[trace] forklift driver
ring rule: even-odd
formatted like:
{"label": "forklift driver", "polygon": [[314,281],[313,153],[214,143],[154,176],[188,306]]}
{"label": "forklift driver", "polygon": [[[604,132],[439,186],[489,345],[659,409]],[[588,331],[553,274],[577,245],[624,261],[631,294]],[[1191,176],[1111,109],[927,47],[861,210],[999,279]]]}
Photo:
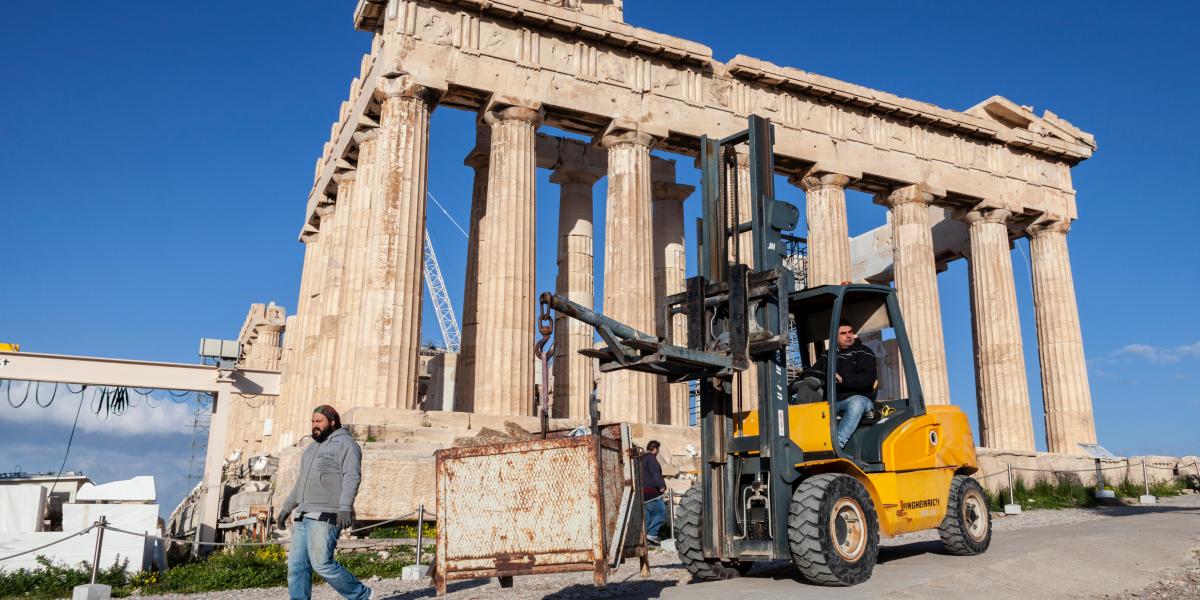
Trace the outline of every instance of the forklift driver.
{"label": "forklift driver", "polygon": [[[848,440],[858,426],[864,414],[872,408],[876,390],[877,364],[876,357],[870,349],[859,340],[853,326],[847,320],[840,320],[838,329],[837,344],[836,379],[840,421],[837,430],[837,441],[839,449],[844,448]],[[813,368],[823,373],[827,370],[827,354],[822,352]]]}

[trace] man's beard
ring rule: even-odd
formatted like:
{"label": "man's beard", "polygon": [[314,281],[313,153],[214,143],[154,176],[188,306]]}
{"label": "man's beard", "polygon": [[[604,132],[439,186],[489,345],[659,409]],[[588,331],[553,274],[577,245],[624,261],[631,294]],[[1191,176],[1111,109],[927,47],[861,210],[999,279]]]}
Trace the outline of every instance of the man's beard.
{"label": "man's beard", "polygon": [[313,439],[317,442],[322,442],[329,437],[333,430],[331,427],[323,429],[313,428],[312,431],[312,435]]}

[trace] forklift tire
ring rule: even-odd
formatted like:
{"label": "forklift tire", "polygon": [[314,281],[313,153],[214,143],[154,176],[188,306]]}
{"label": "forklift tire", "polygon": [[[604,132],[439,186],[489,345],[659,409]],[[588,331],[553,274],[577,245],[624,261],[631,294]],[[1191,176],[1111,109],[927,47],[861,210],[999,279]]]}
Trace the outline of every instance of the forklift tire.
{"label": "forklift tire", "polygon": [[703,505],[702,492],[700,486],[693,486],[682,495],[679,508],[675,515],[676,528],[673,532],[681,562],[686,569],[696,580],[711,581],[735,578],[749,570],[752,563],[727,563],[704,559],[702,544],[702,525]]}
{"label": "forklift tire", "polygon": [[877,559],[879,540],[877,515],[870,495],[858,480],[848,475],[831,473],[812,476],[802,481],[793,494],[788,522],[789,542],[793,561],[805,579],[814,584],[830,586],[852,586],[863,582],[870,578]]}
{"label": "forklift tire", "polygon": [[990,545],[991,533],[991,519],[987,499],[981,486],[975,479],[964,475],[955,475],[951,482],[946,514],[939,528],[939,534],[945,548],[949,553],[962,556],[978,555],[986,551]]}

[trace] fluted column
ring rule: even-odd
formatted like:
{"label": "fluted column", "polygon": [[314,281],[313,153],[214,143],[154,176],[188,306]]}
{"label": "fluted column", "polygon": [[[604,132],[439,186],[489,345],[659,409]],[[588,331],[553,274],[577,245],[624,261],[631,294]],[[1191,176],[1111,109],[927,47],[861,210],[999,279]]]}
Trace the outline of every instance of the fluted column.
{"label": "fluted column", "polygon": [[489,173],[490,127],[480,120],[476,130],[476,146],[463,162],[474,170],[465,274],[463,309],[463,322],[454,393],[454,410],[462,412],[474,411],[475,380],[478,322],[478,287],[480,222],[486,205]]}
{"label": "fluted column", "polygon": [[[560,201],[558,233],[556,293],[588,308],[594,308],[593,192],[593,185],[604,173],[604,169],[583,164],[559,164],[549,179],[560,186]],[[553,374],[555,416],[586,420],[588,416],[588,404],[594,380],[594,360],[579,354],[579,350],[593,347],[593,327],[559,313],[554,326],[555,330]]]}
{"label": "fluted column", "polygon": [[[290,431],[288,416],[293,410],[291,389],[292,375],[295,369],[297,336],[292,334],[299,328],[298,313],[285,316],[285,324],[282,345],[280,365],[281,375],[281,386],[280,393],[276,400],[273,421],[273,426],[275,438],[275,449],[280,450],[293,444],[295,440],[294,432]],[[300,287],[303,289],[303,275]]]}
{"label": "fluted column", "polygon": [[396,220],[391,247],[395,251],[392,305],[392,324],[389,350],[387,395],[384,400],[387,407],[414,409],[418,407],[419,348],[421,335],[421,320],[428,169],[429,118],[437,98],[435,90],[405,82],[399,77],[381,85],[386,98],[381,107],[379,154],[382,172],[380,189],[386,204],[385,220],[393,209]]}
{"label": "fluted column", "polygon": [[894,279],[926,404],[934,405],[949,404],[949,391],[940,304],[931,230],[928,215],[928,208],[934,197],[920,183],[897,189],[881,200],[891,209],[893,243]]}
{"label": "fluted column", "polygon": [[1028,228],[1032,266],[1034,303],[1045,417],[1047,448],[1049,452],[1077,454],[1082,453],[1077,443],[1096,443],[1095,426],[1078,310],[1066,237],[1071,221],[1046,219],[1035,223]]}
{"label": "fluted column", "polygon": [[798,184],[804,189],[807,225],[807,246],[809,285],[814,286],[846,282],[851,280],[851,264],[845,194],[845,187],[850,181],[850,177],[838,174],[823,174],[801,178]]}
{"label": "fluted column", "polygon": [[313,275],[309,289],[305,313],[301,315],[303,322],[301,329],[302,345],[299,353],[300,367],[297,383],[299,389],[294,390],[297,401],[292,406],[297,410],[292,415],[291,429],[301,438],[309,429],[307,412],[314,404],[316,397],[317,374],[319,370],[317,350],[319,338],[320,319],[323,313],[323,295],[327,270],[326,253],[326,241],[329,236],[330,228],[326,219],[332,212],[332,206],[327,204],[317,206],[316,211],[320,219],[318,234],[307,245],[313,251],[312,260]]}
{"label": "fluted column", "polygon": [[530,415],[533,411],[535,276],[536,177],[535,132],[542,119],[540,110],[521,106],[497,106],[485,113],[485,122],[491,126],[491,137],[486,206],[479,222],[478,257],[478,319],[474,377],[475,412],[504,415]]}
{"label": "fluted column", "polygon": [[365,363],[367,371],[360,383],[366,398],[360,405],[394,408],[415,408],[417,404],[418,350],[420,338],[423,245],[426,203],[428,131],[430,113],[435,99],[434,92],[401,78],[381,80],[379,93],[382,97],[375,175],[378,187],[372,204],[365,284],[361,309],[363,326],[358,359]]}
{"label": "fluted column", "polygon": [[346,278],[346,258],[347,238],[352,217],[352,194],[356,171],[350,171],[334,175],[337,182],[337,196],[333,211],[328,218],[329,236],[327,244],[323,310],[319,327],[317,378],[317,399],[321,402],[335,402],[336,361],[343,308],[343,291]]}
{"label": "fluted column", "polygon": [[[652,183],[653,206],[653,227],[655,300],[661,301],[664,297],[685,291],[686,269],[686,259],[684,225],[684,201],[694,192],[694,186],[675,183],[672,163],[669,181],[656,181]],[[657,380],[657,404],[658,422],[676,426],[688,426],[688,383],[670,384],[663,377]],[[669,322],[658,322],[656,335],[671,339],[675,345],[686,346],[686,315],[674,315]]]}
{"label": "fluted column", "polygon": [[991,448],[1022,451],[1035,451],[1032,422],[1007,224],[1011,212],[1005,209],[985,208],[970,211],[962,217],[968,223],[970,243],[969,264],[976,352],[976,366],[981,446]]}
{"label": "fluted column", "polygon": [[[646,133],[616,129],[603,135],[602,144],[608,151],[608,174],[605,236],[604,313],[612,318],[644,332],[655,332],[655,306],[653,274],[653,234],[651,216],[651,171],[650,150],[654,140]],[[653,375],[625,370],[604,374],[601,415],[607,422],[624,421],[642,423],[657,422],[656,381]]]}
{"label": "fluted column", "polygon": [[360,353],[364,327],[362,306],[366,281],[367,258],[370,251],[370,233],[375,193],[377,189],[375,160],[377,155],[378,129],[373,128],[353,134],[358,145],[356,171],[351,197],[349,227],[344,255],[343,298],[336,360],[333,367],[336,372],[335,378],[336,400],[348,408],[360,406],[374,406],[374,400],[367,395],[361,385],[368,368]]}
{"label": "fluted column", "polygon": [[281,350],[281,337],[283,330],[283,323],[260,324],[257,329],[258,335],[255,345],[259,350],[258,363],[260,369],[273,371],[279,369]]}

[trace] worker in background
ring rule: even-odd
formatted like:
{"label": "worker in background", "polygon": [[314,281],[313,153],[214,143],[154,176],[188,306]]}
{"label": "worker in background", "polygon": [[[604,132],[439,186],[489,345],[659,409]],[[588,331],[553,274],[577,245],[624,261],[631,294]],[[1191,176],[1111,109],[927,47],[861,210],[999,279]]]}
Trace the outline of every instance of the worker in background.
{"label": "worker in background", "polygon": [[343,597],[349,600],[369,600],[374,593],[342,566],[334,561],[334,552],[340,531],[350,528],[354,520],[353,506],[360,482],[361,449],[348,432],[342,428],[339,413],[330,405],[322,405],[313,410],[311,419],[313,443],[304,450],[296,482],[281,507],[279,521],[282,529],[290,518],[294,521],[291,545],[288,554],[288,581],[289,595],[292,600],[307,600],[311,599],[312,577],[314,571]]}
{"label": "worker in background", "polygon": [[[872,408],[876,392],[877,372],[877,360],[874,354],[857,336],[854,328],[850,322],[843,320],[839,324],[837,336],[836,387],[838,402],[838,412],[841,419],[837,429],[837,441],[839,449],[844,448],[849,439],[858,426],[864,414]],[[827,353],[821,353],[813,368],[823,373],[827,370]]]}
{"label": "worker in background", "polygon": [[660,544],[659,530],[665,521],[666,515],[666,509],[663,499],[663,495],[666,491],[666,486],[662,474],[661,466],[657,460],[657,456],[661,445],[657,440],[650,440],[647,445],[641,459],[641,474],[647,541],[654,545]]}

